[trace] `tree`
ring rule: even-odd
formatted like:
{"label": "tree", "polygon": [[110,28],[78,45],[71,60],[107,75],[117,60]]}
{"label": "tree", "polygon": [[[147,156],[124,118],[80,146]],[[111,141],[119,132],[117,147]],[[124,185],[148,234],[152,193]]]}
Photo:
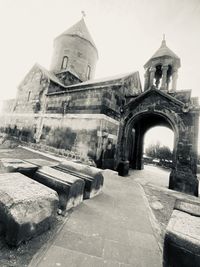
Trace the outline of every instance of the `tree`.
{"label": "tree", "polygon": [[160,143],[158,142],[155,144],[150,144],[148,148],[147,146],[145,153],[146,151],[146,155],[153,158],[157,158],[158,152],[160,147]]}
{"label": "tree", "polygon": [[165,146],[161,146],[159,142],[155,143],[157,144],[150,144],[149,147],[146,148],[146,152],[145,150],[147,156],[154,158],[160,159],[162,161],[167,161],[172,160],[172,153],[169,147]]}
{"label": "tree", "polygon": [[170,147],[164,146],[163,146],[159,148],[157,158],[158,158],[162,161],[166,161],[167,159],[167,161],[172,160],[172,153],[170,149],[168,148]]}

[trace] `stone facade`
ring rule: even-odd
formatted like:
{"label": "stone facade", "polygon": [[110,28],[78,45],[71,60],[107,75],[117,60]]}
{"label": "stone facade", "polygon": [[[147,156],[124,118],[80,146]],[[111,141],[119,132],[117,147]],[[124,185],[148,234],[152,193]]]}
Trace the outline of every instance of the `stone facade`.
{"label": "stone facade", "polygon": [[96,63],[98,58],[98,54],[97,49],[92,38],[89,33],[85,24],[84,19],[83,19],[74,25],[69,29],[57,37],[54,41],[54,50],[50,70],[56,74],[62,71],[68,70],[78,77],[82,81],[86,81],[86,80],[94,78]]}
{"label": "stone facade", "polygon": [[[169,188],[196,195],[198,191],[198,184],[196,174],[199,107],[197,98],[191,97],[191,90],[176,91],[177,73],[181,60],[167,46],[164,39],[161,46],[145,65],[145,79],[144,92],[142,90],[138,71],[113,77],[96,80],[90,79],[93,75],[98,54],[96,47],[86,27],[85,22],[82,20],[61,35],[55,40],[55,48],[50,72],[36,63],[19,85],[16,100],[8,101],[5,113],[0,119],[2,130],[19,137],[21,140],[35,142],[60,149],[70,151],[82,158],[92,158],[98,167],[116,169],[123,175],[127,174],[129,167],[136,169],[142,169],[143,138],[147,130],[154,126],[163,125],[173,130],[175,135],[173,157],[173,167],[170,177]],[[89,65],[90,76],[87,74]]]}

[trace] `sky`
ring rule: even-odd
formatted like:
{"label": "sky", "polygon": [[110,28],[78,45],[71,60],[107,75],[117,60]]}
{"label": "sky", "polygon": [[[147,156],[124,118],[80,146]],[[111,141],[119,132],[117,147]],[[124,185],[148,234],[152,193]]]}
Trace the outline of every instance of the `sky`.
{"label": "sky", "polygon": [[165,34],[168,47],[176,53],[181,59],[181,67],[179,70],[179,75],[177,89],[192,89],[192,96],[200,96],[199,80],[200,46],[200,0],[89,0],[0,0],[0,32],[1,36],[0,63],[1,99],[15,98],[17,87],[31,67],[37,62],[46,68],[49,69],[53,47],[53,39],[82,18],[81,11],[84,10],[86,14],[85,21],[98,49],[99,55],[96,71],[96,78],[108,76],[139,70],[142,86],[143,82],[144,71],[143,66],[153,54],[160,46],[163,34]]}

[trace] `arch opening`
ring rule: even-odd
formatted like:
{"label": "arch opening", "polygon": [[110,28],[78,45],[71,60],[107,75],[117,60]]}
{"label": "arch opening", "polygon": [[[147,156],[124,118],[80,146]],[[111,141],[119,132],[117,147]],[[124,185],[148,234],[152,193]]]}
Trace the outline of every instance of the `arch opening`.
{"label": "arch opening", "polygon": [[164,126],[156,126],[152,128],[148,130],[147,130],[144,136],[143,158],[144,167],[149,164],[164,167],[170,169],[172,166],[172,158],[174,143],[174,132],[170,129]]}
{"label": "arch opening", "polygon": [[170,129],[174,134],[173,139],[172,166],[175,159],[175,148],[176,150],[175,140],[177,140],[176,136],[177,136],[176,130],[173,125],[171,121],[166,117],[159,114],[157,114],[153,112],[142,114],[140,114],[134,118],[133,119],[129,125],[127,143],[127,156],[129,163],[129,168],[139,170],[143,169],[144,140],[145,137],[149,130],[157,126],[161,126]]}

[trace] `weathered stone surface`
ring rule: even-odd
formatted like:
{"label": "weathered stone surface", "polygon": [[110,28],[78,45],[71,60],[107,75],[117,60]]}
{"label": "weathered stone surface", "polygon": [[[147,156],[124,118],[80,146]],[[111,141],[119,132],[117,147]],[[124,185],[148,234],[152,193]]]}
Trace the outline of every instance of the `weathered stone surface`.
{"label": "weathered stone surface", "polygon": [[3,166],[6,170],[8,172],[19,172],[26,175],[30,176],[34,174],[34,173],[38,168],[37,166],[23,160],[19,159],[6,158],[2,158],[1,161],[1,162]]}
{"label": "weathered stone surface", "polygon": [[82,202],[85,184],[84,180],[83,180],[72,175],[68,173],[65,173],[50,167],[42,167],[37,171],[33,177],[33,179],[34,179],[43,184],[57,191],[57,192],[59,196],[59,205],[60,209],[64,210],[68,210],[71,208],[76,206]]}
{"label": "weathered stone surface", "polygon": [[163,266],[166,267],[172,266],[175,267],[187,267],[191,266],[195,267],[200,266],[200,218],[179,210],[174,210],[166,230],[165,238],[164,242],[163,261]]}
{"label": "weathered stone surface", "polygon": [[72,162],[70,161],[64,161],[57,166],[55,168],[60,170],[66,173],[71,173],[71,174],[84,180],[85,182],[84,199],[91,198],[95,196],[101,192],[103,185],[104,179],[103,175],[99,169],[97,168],[86,165],[81,164]]}
{"label": "weathered stone surface", "polygon": [[55,166],[59,164],[59,162],[53,161],[51,161],[43,159],[37,158],[39,159],[30,159],[24,160],[24,161],[37,166],[40,167],[46,166],[50,167]]}
{"label": "weathered stone surface", "polygon": [[169,189],[170,189],[196,196],[198,196],[198,180],[191,172],[191,171],[172,170],[171,174],[170,172]]}
{"label": "weathered stone surface", "polygon": [[20,173],[6,173],[4,174],[0,174],[0,221],[3,225],[3,231],[5,234],[5,238],[8,244],[14,246],[18,246],[22,241],[28,240],[37,235],[49,229],[51,224],[52,220],[56,213],[58,205],[58,197],[56,192],[37,182],[27,177]]}
{"label": "weathered stone surface", "polygon": [[192,201],[191,199],[191,201],[187,200],[187,201],[180,200],[176,200],[175,204],[174,209],[182,211],[195,216],[200,217],[200,200],[199,202],[197,197],[197,200]]}

